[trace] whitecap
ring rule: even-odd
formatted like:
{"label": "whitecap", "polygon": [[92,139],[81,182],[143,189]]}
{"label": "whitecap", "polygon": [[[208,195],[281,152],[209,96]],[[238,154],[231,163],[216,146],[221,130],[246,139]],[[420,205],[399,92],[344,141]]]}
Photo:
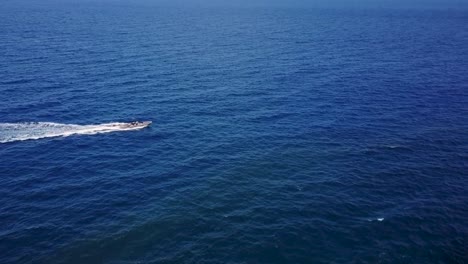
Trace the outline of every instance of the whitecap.
{"label": "whitecap", "polygon": [[385,218],[370,218],[372,219],[368,219],[366,220],[370,222],[377,221],[381,222],[385,220]]}

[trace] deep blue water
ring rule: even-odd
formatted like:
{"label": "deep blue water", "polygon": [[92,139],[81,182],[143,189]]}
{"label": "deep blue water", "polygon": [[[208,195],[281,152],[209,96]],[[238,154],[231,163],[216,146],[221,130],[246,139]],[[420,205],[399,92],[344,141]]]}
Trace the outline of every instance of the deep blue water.
{"label": "deep blue water", "polygon": [[[6,142],[0,145],[0,263],[393,263],[468,263],[468,13],[461,10],[247,8],[163,7],[156,5],[78,2],[64,3],[1,1],[0,6],[0,138]],[[16,141],[15,137],[53,130],[61,124],[88,125],[151,119],[153,126],[143,130]],[[23,122],[54,122],[49,124]]]}

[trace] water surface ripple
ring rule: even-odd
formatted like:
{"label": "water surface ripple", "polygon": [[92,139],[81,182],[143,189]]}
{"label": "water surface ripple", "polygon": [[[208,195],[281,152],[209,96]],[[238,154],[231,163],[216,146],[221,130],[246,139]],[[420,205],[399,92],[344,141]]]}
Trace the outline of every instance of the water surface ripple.
{"label": "water surface ripple", "polygon": [[134,131],[4,142],[0,146],[0,263],[5,263],[433,263],[468,263],[467,165],[468,161],[468,13],[454,10],[327,10],[272,8],[178,8],[118,3],[63,3],[4,1],[0,10],[0,126],[29,122],[48,122],[81,126],[138,120],[153,120],[152,128]]}

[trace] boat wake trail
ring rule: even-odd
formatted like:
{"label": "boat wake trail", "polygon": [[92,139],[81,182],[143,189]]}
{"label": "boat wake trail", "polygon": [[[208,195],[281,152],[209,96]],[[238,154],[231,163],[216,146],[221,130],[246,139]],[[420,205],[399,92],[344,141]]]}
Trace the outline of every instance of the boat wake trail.
{"label": "boat wake trail", "polygon": [[146,126],[133,126],[128,123],[108,123],[92,125],[61,124],[59,123],[43,122],[34,122],[30,123],[0,123],[0,143],[5,143],[18,141],[31,140],[54,137],[66,137],[72,135],[89,135],[121,131],[125,131],[138,130],[143,128]]}

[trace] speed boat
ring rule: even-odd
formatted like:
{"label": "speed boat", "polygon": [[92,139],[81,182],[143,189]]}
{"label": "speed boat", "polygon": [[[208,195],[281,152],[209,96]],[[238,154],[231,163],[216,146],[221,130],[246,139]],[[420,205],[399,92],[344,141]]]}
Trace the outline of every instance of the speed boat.
{"label": "speed boat", "polygon": [[126,129],[139,129],[144,128],[152,124],[152,121],[135,121],[133,122],[132,122],[120,124],[120,127]]}

